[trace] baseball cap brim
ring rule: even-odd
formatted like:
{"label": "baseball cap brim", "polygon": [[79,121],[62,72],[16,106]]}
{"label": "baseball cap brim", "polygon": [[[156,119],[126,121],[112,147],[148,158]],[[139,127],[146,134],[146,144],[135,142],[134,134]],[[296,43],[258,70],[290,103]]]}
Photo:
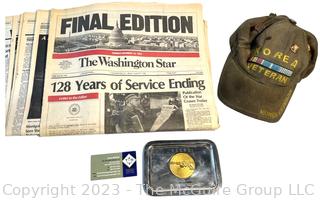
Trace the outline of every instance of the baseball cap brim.
{"label": "baseball cap brim", "polygon": [[254,118],[270,122],[277,122],[281,117],[283,113],[286,108],[295,88],[296,84],[287,86],[281,86],[269,84],[262,83],[258,81],[237,64],[233,57],[231,53],[230,53],[223,69],[220,79],[218,89],[218,96],[221,101],[228,106],[237,111]]}

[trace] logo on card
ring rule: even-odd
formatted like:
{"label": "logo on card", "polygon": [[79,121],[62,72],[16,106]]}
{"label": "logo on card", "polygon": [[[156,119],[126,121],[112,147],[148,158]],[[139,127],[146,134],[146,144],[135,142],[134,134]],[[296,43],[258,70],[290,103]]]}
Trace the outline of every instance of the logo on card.
{"label": "logo on card", "polygon": [[122,161],[129,169],[136,161],[136,159],[130,154],[128,154]]}

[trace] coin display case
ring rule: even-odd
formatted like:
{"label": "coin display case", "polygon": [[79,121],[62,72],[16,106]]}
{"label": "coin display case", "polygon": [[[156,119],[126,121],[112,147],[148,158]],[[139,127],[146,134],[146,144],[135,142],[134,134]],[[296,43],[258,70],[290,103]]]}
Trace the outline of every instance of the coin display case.
{"label": "coin display case", "polygon": [[209,140],[190,140],[176,141],[153,141],[146,144],[144,148],[143,165],[143,184],[145,192],[153,196],[170,196],[204,194],[212,194],[218,190],[222,183],[218,152],[215,144]]}

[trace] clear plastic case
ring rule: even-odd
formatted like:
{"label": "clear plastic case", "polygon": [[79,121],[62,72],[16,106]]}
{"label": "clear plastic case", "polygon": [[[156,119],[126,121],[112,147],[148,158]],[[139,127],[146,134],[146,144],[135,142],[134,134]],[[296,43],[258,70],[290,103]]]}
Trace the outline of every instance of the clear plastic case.
{"label": "clear plastic case", "polygon": [[144,189],[147,194],[154,196],[168,196],[206,194],[211,194],[217,191],[221,187],[222,181],[218,153],[216,146],[211,140],[192,140],[176,141],[153,141],[146,144],[144,149],[143,178]]}

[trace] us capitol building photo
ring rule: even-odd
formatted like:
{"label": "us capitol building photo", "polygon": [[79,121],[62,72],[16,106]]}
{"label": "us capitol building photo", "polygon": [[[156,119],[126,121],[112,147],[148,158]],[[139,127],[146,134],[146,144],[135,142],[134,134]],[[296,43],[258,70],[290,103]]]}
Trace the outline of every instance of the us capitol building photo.
{"label": "us capitol building photo", "polygon": [[84,50],[91,49],[124,49],[143,50],[166,51],[199,51],[199,45],[197,37],[169,36],[161,35],[123,34],[123,33],[119,26],[117,21],[113,29],[110,33],[103,33],[99,32],[83,34],[79,36],[71,36],[71,34],[67,37],[56,38],[55,45],[55,52],[58,53],[71,52]]}

